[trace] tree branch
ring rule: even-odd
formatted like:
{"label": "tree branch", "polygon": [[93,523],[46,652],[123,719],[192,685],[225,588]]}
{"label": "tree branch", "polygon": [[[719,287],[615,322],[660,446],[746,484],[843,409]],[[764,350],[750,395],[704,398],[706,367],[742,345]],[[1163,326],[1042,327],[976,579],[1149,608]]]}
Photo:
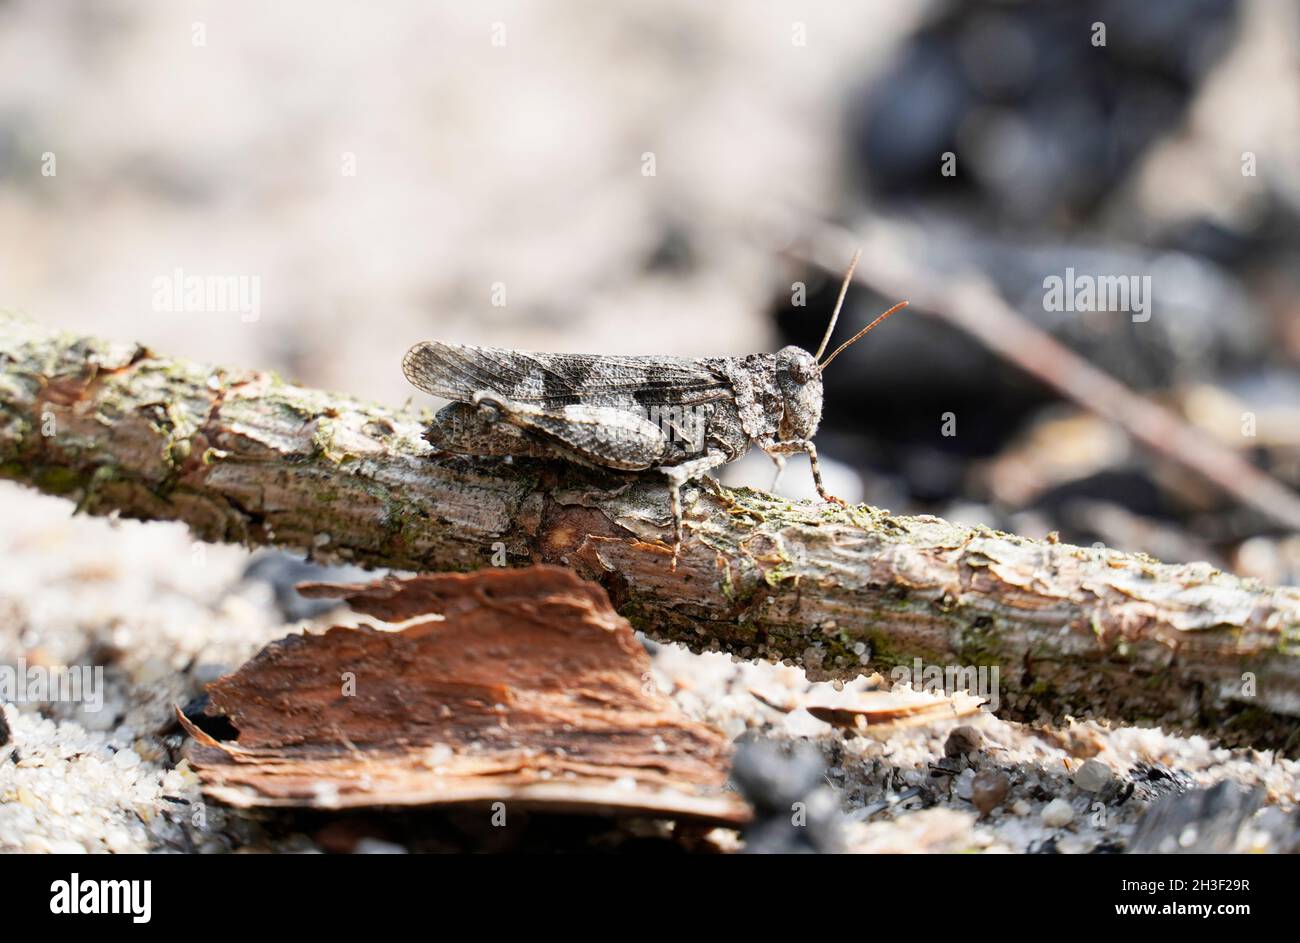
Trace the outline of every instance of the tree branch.
{"label": "tree branch", "polygon": [[1145,557],[1042,542],[925,517],[787,501],[743,488],[723,499],[703,489],[687,488],[688,532],[678,569],[670,569],[668,496],[659,476],[604,476],[561,464],[435,456],[421,438],[422,416],[290,384],[264,373],[214,368],[155,355],[142,348],[55,332],[13,315],[0,316],[0,475],[75,500],[85,513],[186,522],[200,539],[307,549],[313,556],[418,571],[470,569],[498,562],[560,561],[605,586],[618,610],[651,637],[803,665],[814,678],[851,678],[869,666],[882,670],[915,665],[997,667],[1003,711],[1028,719],[1072,713],[1211,730],[1229,740],[1286,746],[1300,715],[1300,589],[1268,587],[1196,564],[1172,567]]}

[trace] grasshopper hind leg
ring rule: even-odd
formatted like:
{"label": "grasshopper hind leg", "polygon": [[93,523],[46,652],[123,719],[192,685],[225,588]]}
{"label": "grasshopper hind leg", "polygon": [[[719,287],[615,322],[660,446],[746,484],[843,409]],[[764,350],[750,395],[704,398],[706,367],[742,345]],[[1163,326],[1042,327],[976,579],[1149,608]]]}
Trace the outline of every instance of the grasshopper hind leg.
{"label": "grasshopper hind leg", "polygon": [[516,428],[493,419],[490,414],[474,405],[454,402],[439,411],[422,437],[440,452],[486,457],[555,458],[564,456],[541,439],[529,437]]}

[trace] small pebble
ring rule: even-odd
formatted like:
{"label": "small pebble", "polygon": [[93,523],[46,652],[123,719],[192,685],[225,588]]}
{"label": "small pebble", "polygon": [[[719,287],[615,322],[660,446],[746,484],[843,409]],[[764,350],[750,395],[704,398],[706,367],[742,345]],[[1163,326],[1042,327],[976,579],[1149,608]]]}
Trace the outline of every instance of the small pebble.
{"label": "small pebble", "polygon": [[1010,779],[1002,771],[986,769],[978,773],[974,778],[971,788],[971,802],[982,816],[986,816],[1001,804],[1010,790]]}
{"label": "small pebble", "polygon": [[1056,843],[1056,849],[1059,854],[1082,854],[1087,852],[1088,848],[1084,840],[1078,837],[1067,834],[1059,838]]}
{"label": "small pebble", "polygon": [[141,687],[154,685],[173,674],[171,667],[167,662],[159,658],[149,658],[134,667],[130,674],[134,684]]}
{"label": "small pebble", "polygon": [[946,756],[954,758],[977,752],[982,742],[981,734],[972,727],[967,725],[963,725],[952,729],[944,745],[944,752]]}
{"label": "small pebble", "polygon": [[142,760],[147,760],[151,762],[159,763],[165,760],[165,756],[163,748],[158,742],[144,739],[137,739],[132,748]]}
{"label": "small pebble", "polygon": [[1057,798],[1046,804],[1041,813],[1044,824],[1052,828],[1058,828],[1066,826],[1072,821],[1074,813],[1070,803],[1063,799]]}
{"label": "small pebble", "polygon": [[1114,778],[1111,769],[1099,760],[1089,759],[1080,766],[1073,776],[1074,783],[1078,788],[1091,793],[1101,792]]}
{"label": "small pebble", "polygon": [[132,749],[128,748],[119,751],[115,754],[112,761],[114,766],[120,769],[129,769],[140,765],[141,761],[141,757]]}

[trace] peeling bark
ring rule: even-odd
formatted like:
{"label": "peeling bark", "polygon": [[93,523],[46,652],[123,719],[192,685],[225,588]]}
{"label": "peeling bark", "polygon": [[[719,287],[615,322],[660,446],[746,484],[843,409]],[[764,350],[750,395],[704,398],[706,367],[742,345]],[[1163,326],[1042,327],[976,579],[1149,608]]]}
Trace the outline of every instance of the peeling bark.
{"label": "peeling bark", "polygon": [[734,491],[727,502],[697,487],[685,490],[688,534],[676,572],[670,568],[670,514],[661,477],[604,476],[564,465],[434,455],[421,438],[423,416],[288,384],[269,374],[214,368],[155,355],[141,348],[55,332],[12,315],[0,315],[0,475],[76,501],[86,513],[186,522],[200,539],[305,549],[314,556],[415,571],[470,570],[498,561],[562,563],[603,584],[620,612],[650,636],[741,655],[800,663],[817,679],[914,664],[998,667],[1002,712],[1032,720],[1068,713],[1207,730],[1229,741],[1293,747],[1300,709],[1300,589],[1262,586],[1200,565],[1165,565],[1144,556],[1075,547],[873,509],[792,502],[751,490]]}
{"label": "peeling bark", "polygon": [[416,620],[400,631],[335,626],[322,635],[295,635],[273,643],[232,674],[210,685],[210,713],[225,715],[238,730],[237,740],[219,743],[180,715],[181,723],[195,739],[190,755],[210,797],[237,806],[347,807],[509,804],[516,807],[601,814],[650,814],[736,825],[748,821],[751,812],[737,794],[724,791],[731,749],[724,734],[688,718],[652,683],[650,657],[600,588],[563,568],[542,566],[414,577],[354,585],[312,584],[312,596],[345,597],[355,610],[394,623]]}

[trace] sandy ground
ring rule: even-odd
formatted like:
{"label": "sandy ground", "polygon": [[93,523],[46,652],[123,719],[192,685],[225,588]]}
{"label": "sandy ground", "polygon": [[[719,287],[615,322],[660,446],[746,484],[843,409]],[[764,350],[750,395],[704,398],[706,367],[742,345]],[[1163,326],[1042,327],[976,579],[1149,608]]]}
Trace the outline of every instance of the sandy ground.
{"label": "sandy ground", "polygon": [[[195,544],[182,527],[75,517],[71,504],[0,486],[0,556],[8,562],[0,571],[0,664],[105,664],[102,705],[88,711],[85,704],[4,705],[12,739],[0,749],[0,851],[106,852],[275,850],[310,851],[334,846],[320,818],[307,825],[291,817],[235,812],[204,802],[171,724],[173,709],[199,694],[203,684],[238,665],[269,641],[295,631],[319,631],[340,618],[285,624],[267,585],[239,580],[251,556],[240,548]],[[830,810],[841,847],[854,851],[1086,851],[1123,849],[1151,801],[1224,781],[1263,788],[1265,806],[1235,840],[1241,850],[1275,850],[1291,831],[1281,817],[1293,812],[1300,789],[1300,764],[1265,753],[1216,749],[1202,737],[1178,738],[1155,730],[1080,724],[1045,733],[983,713],[860,737],[834,729],[798,706],[836,696],[830,685],[809,683],[799,668],[734,662],[723,655],[695,655],[673,646],[653,646],[659,683],[689,715],[712,723],[734,739],[753,733],[778,744],[813,743],[827,765],[807,806]],[[1005,794],[986,817],[972,803],[972,786],[980,773],[1005,776]],[[975,729],[970,755],[946,750],[955,727]],[[420,832],[427,822],[388,826],[385,847],[401,845],[405,828]],[[714,835],[719,847],[737,847],[737,836]],[[861,678],[848,693],[870,686]]]}

